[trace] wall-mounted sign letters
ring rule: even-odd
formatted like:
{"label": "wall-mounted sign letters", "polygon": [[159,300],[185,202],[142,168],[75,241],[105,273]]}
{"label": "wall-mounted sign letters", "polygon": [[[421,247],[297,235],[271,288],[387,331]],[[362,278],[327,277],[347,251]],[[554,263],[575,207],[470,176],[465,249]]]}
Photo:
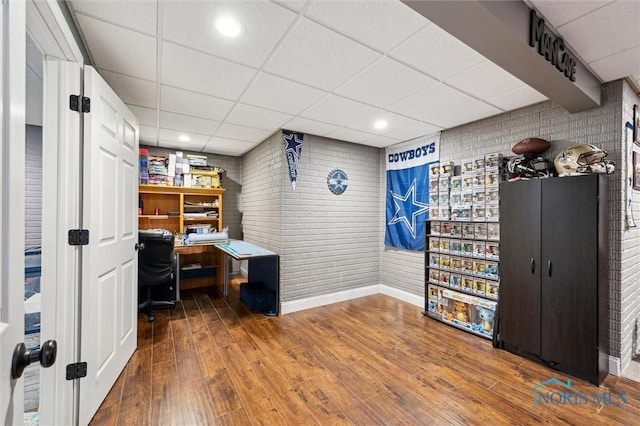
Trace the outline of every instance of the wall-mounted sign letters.
{"label": "wall-mounted sign letters", "polygon": [[543,18],[537,16],[536,11],[530,10],[530,32],[529,45],[537,49],[538,53],[553,65],[571,81],[575,81],[575,74],[576,60],[572,54],[566,49],[563,39],[554,35],[546,26]]}

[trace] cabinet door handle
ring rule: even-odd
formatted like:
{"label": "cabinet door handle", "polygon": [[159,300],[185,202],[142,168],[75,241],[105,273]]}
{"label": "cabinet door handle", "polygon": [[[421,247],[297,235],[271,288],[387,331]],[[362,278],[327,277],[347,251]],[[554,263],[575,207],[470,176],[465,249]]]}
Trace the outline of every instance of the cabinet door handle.
{"label": "cabinet door handle", "polygon": [[534,274],[535,272],[535,259],[533,258],[532,257],[530,261],[530,265],[531,273]]}
{"label": "cabinet door handle", "polygon": [[551,260],[548,260],[548,276],[551,277],[552,275],[552,264]]}

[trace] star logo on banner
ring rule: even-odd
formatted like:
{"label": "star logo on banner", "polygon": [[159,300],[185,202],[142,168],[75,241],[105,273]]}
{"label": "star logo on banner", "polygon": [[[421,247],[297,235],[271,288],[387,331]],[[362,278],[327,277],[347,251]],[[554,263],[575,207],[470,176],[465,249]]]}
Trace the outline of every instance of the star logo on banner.
{"label": "star logo on banner", "polygon": [[396,223],[401,222],[405,224],[411,233],[412,237],[415,238],[416,222],[416,217],[428,211],[429,205],[416,200],[416,192],[415,188],[416,184],[415,178],[404,195],[395,194],[392,190],[391,193],[392,199],[395,206],[395,212],[393,218],[389,221],[388,225],[392,225]]}
{"label": "star logo on banner", "polygon": [[294,158],[296,163],[298,163],[301,151],[302,141],[298,138],[297,134],[293,132],[289,134],[283,134],[283,139],[285,146],[285,151],[287,155],[291,154]]}

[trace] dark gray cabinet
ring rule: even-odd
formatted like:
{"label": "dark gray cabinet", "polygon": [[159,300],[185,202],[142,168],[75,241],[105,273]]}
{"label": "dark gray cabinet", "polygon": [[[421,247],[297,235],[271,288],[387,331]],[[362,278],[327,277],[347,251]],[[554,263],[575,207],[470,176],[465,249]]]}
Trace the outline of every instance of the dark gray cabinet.
{"label": "dark gray cabinet", "polygon": [[496,345],[540,361],[552,367],[599,384],[606,374],[608,341],[607,234],[607,219],[605,178],[598,175],[568,177],[500,183],[501,261],[501,279],[498,311],[499,321]]}

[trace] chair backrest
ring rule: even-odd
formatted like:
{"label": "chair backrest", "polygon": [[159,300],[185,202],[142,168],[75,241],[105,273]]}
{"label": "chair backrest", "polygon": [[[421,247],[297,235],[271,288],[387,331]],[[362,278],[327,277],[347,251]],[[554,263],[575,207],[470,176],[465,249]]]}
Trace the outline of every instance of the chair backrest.
{"label": "chair backrest", "polygon": [[173,262],[174,237],[169,231],[161,230],[140,230],[138,240],[140,244],[144,244],[144,247],[138,251],[138,286],[149,286],[162,285],[172,281],[174,277]]}

